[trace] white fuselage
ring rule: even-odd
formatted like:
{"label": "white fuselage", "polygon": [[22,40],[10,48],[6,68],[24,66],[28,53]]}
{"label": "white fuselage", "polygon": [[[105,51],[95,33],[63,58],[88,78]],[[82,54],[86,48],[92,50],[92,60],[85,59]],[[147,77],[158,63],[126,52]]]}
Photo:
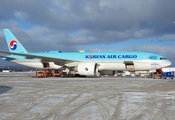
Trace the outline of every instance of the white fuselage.
{"label": "white fuselage", "polygon": [[[138,60],[134,61],[127,61],[129,62],[123,61],[79,61],[84,63],[93,62],[98,63],[98,69],[99,71],[106,70],[115,70],[122,71],[126,70],[133,71],[138,71],[147,70],[158,69],[166,67],[170,65],[171,65],[171,63],[170,61],[152,60]],[[26,66],[41,69],[64,69],[65,67],[57,65],[53,62],[48,62],[48,65],[46,66],[44,66],[44,62],[42,62],[39,60],[19,60],[14,61],[10,61],[12,62]],[[66,67],[70,67],[70,68],[75,66],[79,64],[79,62],[74,62],[66,64]]]}

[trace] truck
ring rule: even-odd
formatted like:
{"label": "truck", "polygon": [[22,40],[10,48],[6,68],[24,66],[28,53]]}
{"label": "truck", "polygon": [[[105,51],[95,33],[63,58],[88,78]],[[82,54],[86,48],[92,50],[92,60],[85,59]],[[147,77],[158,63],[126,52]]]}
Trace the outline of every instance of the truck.
{"label": "truck", "polygon": [[171,72],[163,72],[163,77],[164,79],[169,78],[173,79],[174,77],[174,72],[173,71]]}

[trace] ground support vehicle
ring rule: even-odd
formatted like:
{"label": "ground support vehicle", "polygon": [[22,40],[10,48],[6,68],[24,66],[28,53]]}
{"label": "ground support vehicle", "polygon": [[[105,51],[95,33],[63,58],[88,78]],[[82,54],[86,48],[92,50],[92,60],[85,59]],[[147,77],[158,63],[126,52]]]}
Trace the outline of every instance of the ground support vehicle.
{"label": "ground support vehicle", "polygon": [[49,69],[45,69],[45,72],[38,72],[36,69],[36,76],[28,76],[32,78],[37,78],[50,77],[51,73],[51,70]]}
{"label": "ground support vehicle", "polygon": [[166,79],[168,78],[173,79],[174,77],[174,72],[163,72],[163,78]]}

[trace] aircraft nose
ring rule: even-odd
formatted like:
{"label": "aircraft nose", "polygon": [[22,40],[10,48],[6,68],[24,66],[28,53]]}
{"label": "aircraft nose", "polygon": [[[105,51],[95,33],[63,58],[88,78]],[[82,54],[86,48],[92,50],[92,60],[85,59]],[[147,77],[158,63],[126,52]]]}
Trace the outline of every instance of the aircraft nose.
{"label": "aircraft nose", "polygon": [[171,64],[170,60],[169,62],[168,60],[168,66],[172,65]]}
{"label": "aircraft nose", "polygon": [[164,61],[163,63],[162,61],[160,65],[163,69],[163,67],[167,67],[171,65],[171,62],[169,61]]}

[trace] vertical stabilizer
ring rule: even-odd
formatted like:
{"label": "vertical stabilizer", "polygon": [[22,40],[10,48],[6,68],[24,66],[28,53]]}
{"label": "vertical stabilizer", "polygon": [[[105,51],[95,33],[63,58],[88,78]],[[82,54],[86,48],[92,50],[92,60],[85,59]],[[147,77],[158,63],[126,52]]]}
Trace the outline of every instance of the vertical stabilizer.
{"label": "vertical stabilizer", "polygon": [[8,47],[10,52],[21,53],[28,53],[26,50],[16,38],[11,32],[9,29],[3,29],[7,43]]}

